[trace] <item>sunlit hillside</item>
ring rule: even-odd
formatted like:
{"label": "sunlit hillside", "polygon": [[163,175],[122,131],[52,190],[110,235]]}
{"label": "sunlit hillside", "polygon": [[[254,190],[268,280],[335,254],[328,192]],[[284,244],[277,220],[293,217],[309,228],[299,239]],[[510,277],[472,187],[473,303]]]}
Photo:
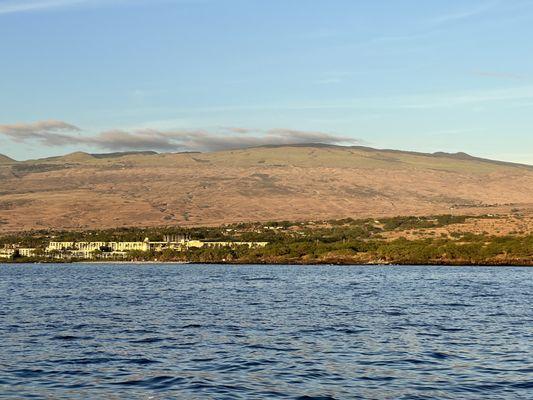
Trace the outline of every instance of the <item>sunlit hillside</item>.
{"label": "sunlit hillside", "polygon": [[120,226],[201,225],[245,221],[290,220],[353,217],[368,217],[446,213],[469,214],[508,212],[512,209],[530,210],[533,200],[533,167],[480,159],[463,154],[427,154],[365,148],[316,145],[263,147],[207,153],[174,153],[158,154],[153,152],[103,155],[78,152],[64,156],[6,164],[0,167],[0,229],[4,231],[49,228],[95,228]]}

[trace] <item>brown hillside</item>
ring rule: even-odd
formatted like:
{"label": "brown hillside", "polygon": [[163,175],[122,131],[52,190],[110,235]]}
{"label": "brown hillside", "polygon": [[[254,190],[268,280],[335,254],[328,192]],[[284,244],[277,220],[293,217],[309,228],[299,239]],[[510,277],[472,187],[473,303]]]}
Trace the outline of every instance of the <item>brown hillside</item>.
{"label": "brown hillside", "polygon": [[428,154],[363,148],[310,145],[306,146],[264,147],[208,153],[157,154],[145,153],[98,155],[76,153],[66,156],[0,165],[0,231],[52,228],[80,229],[122,226],[193,225],[262,220],[311,219],[448,213],[465,214],[496,213],[517,209],[527,212],[533,207],[533,167],[479,159],[463,154]]}
{"label": "brown hillside", "polygon": [[0,164],[6,164],[13,163],[16,161],[9,157],[2,154],[0,154]]}

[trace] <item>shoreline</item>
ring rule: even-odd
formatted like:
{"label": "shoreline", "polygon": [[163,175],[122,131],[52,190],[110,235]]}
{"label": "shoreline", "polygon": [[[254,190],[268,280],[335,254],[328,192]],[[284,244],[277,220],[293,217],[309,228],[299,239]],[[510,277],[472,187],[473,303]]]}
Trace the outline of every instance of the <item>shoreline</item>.
{"label": "shoreline", "polygon": [[416,266],[433,267],[500,267],[504,268],[509,267],[522,267],[529,268],[533,267],[533,263],[525,264],[496,263],[490,264],[446,263],[349,263],[333,263],[329,262],[317,263],[293,263],[289,262],[281,263],[257,263],[235,262],[205,262],[183,261],[88,261],[63,261],[57,262],[23,261],[19,262],[7,261],[9,262],[0,261],[0,265],[25,265],[34,264],[73,265],[78,264],[117,265],[160,265],[164,264],[181,265],[218,265],[241,266],[291,266],[296,267],[319,266],[372,266],[381,267],[385,266],[396,267]]}
{"label": "shoreline", "polygon": [[103,231],[57,232],[49,231],[28,233],[0,238],[0,262],[13,263],[69,263],[130,264],[188,263],[237,265],[241,264],[320,265],[424,265],[449,266],[462,265],[485,266],[533,266],[533,235],[529,219],[523,220],[514,215],[502,220],[489,215],[473,217],[446,214],[421,217],[416,216],[358,220],[349,218],[340,220],[299,222],[246,223],[206,228],[115,228]]}

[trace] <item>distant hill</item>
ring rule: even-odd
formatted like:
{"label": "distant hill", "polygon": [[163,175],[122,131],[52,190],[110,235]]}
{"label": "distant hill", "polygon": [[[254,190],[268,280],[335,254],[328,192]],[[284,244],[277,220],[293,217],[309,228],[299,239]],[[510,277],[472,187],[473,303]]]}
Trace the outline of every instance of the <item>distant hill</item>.
{"label": "distant hill", "polygon": [[4,164],[13,163],[16,161],[14,160],[9,157],[2,154],[0,154],[0,164]]}
{"label": "distant hill", "polygon": [[80,152],[76,152],[61,156],[49,157],[42,159],[32,160],[38,163],[42,161],[45,162],[84,162],[92,160],[94,158],[91,154],[84,152],[78,151]]}
{"label": "distant hill", "polygon": [[104,158],[116,158],[131,155],[154,155],[158,154],[157,152],[153,151],[131,151],[129,152],[122,152],[104,153],[100,153],[98,154],[92,153],[91,156],[101,159]]}
{"label": "distant hill", "polygon": [[57,156],[34,160],[28,160],[28,162],[36,163],[45,162],[56,162],[77,163],[81,163],[91,161],[98,159],[118,158],[133,155],[137,155],[141,156],[148,155],[155,155],[159,153],[152,151],[137,151],[123,152],[101,153],[88,153],[79,151],[61,156]]}
{"label": "distant hill", "polygon": [[134,152],[95,154],[78,152],[63,156],[0,165],[0,231],[51,228],[79,229],[128,226],[204,225],[244,221],[297,220],[405,215],[424,215],[442,213],[475,214],[533,210],[533,166],[479,159],[463,153],[441,153],[429,154],[392,150],[382,150],[359,146],[347,147],[318,144],[269,146],[205,153],[172,153]]}

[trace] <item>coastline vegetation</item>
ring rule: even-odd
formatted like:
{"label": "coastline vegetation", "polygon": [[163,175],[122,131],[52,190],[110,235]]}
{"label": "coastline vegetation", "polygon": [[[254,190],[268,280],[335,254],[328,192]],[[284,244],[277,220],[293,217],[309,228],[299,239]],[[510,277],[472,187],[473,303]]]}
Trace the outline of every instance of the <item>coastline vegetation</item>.
{"label": "coastline vegetation", "polygon": [[[95,231],[34,231],[0,236],[0,246],[17,244],[23,247],[34,247],[42,250],[50,240],[59,241],[138,241],[148,237],[152,240],[162,240],[163,235],[179,234],[198,239],[217,241],[268,241],[268,245],[262,248],[245,246],[192,248],[184,250],[167,249],[161,252],[130,251],[125,261],[139,261],[218,263],[323,264],[420,264],[443,265],[533,265],[533,235],[529,232],[517,232],[505,235],[470,232],[465,224],[465,231],[456,228],[470,220],[494,218],[490,215],[470,216],[437,215],[422,217],[411,216],[374,219],[350,219],[302,222],[278,221],[263,223],[243,223],[213,227],[119,228]],[[62,262],[44,257],[44,253],[38,251],[35,257],[16,257],[10,262]],[[68,259],[63,262],[82,261],[75,259]],[[456,229],[441,229],[452,226]]]}

